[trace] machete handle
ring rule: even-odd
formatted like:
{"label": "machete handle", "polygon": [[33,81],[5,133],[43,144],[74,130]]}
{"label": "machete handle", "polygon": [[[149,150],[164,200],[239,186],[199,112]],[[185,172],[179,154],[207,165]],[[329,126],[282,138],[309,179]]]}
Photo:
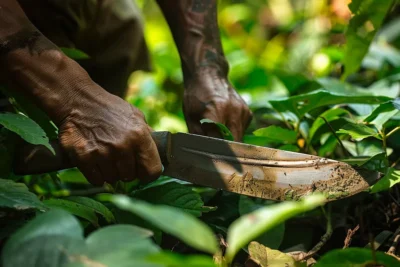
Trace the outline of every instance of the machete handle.
{"label": "machete handle", "polygon": [[[61,170],[75,167],[67,154],[62,148],[57,139],[50,142],[55,151],[55,155],[47,148],[41,145],[33,145],[24,142],[17,148],[13,162],[13,170],[16,175],[24,175],[39,174]],[[168,163],[168,150],[170,146],[170,132],[164,131],[154,132],[151,135],[156,144],[161,160],[165,167]]]}

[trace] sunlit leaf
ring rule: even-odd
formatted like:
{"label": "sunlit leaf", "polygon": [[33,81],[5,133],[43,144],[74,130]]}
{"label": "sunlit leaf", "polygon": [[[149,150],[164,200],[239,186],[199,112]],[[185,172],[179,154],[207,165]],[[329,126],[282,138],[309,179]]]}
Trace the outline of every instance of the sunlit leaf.
{"label": "sunlit leaf", "polygon": [[25,116],[20,114],[6,113],[0,113],[0,124],[4,126],[7,129],[19,135],[23,139],[29,143],[36,145],[43,145],[49,149],[54,155],[55,153],[54,149],[51,146],[48,138],[46,134],[40,126],[34,121]]}
{"label": "sunlit leaf", "polygon": [[61,49],[64,54],[72,59],[77,60],[86,59],[90,58],[89,55],[82,51],[78,49],[74,48],[61,47],[60,49]]}
{"label": "sunlit leaf", "polygon": [[279,267],[283,266],[288,267],[305,267],[308,265],[304,262],[296,262],[293,257],[277,250],[271,249],[256,242],[251,242],[248,247],[250,258],[261,267]]}
{"label": "sunlit leaf", "polygon": [[269,101],[272,106],[279,112],[290,112],[294,114],[299,118],[301,118],[308,112],[318,107],[332,105],[347,103],[379,104],[390,100],[390,98],[385,96],[365,95],[354,95],[338,94],[326,91],[327,90],[318,90],[306,94],[298,95],[278,100],[273,100]]}
{"label": "sunlit leaf", "polygon": [[389,189],[400,182],[400,170],[397,170],[393,168],[389,168],[387,174],[382,178],[375,184],[370,187],[370,191],[371,193],[375,193],[388,190]]}
{"label": "sunlit leaf", "polygon": [[150,255],[147,259],[150,262],[157,263],[161,266],[168,267],[188,266],[197,267],[216,267],[216,265],[211,258],[203,255],[185,255],[175,254],[168,252],[162,252],[162,253]]}
{"label": "sunlit leaf", "polygon": [[342,128],[336,132],[339,134],[347,134],[351,136],[354,139],[358,141],[362,140],[369,137],[374,137],[378,139],[381,139],[380,135],[373,129],[363,124],[357,123],[349,123],[345,125]]}
{"label": "sunlit leaf", "polygon": [[384,124],[394,116],[400,112],[398,106],[400,106],[400,99],[396,99],[379,105],[379,106],[372,111],[372,113],[365,118],[364,121],[375,126],[378,130],[382,130]]}
{"label": "sunlit leaf", "polygon": [[217,252],[218,248],[216,240],[210,228],[202,222],[198,220],[194,217],[178,209],[171,207],[159,205],[160,206],[153,205],[142,201],[131,199],[125,196],[114,196],[111,200],[115,205],[121,209],[129,211],[150,222],[165,232],[177,237],[187,244],[197,249],[214,254]]}
{"label": "sunlit leaf", "polygon": [[345,78],[358,70],[364,57],[368,51],[370,45],[377,31],[380,27],[386,15],[393,3],[392,0],[383,1],[377,0],[353,0],[349,5],[350,10],[354,15],[350,21],[348,28],[345,34],[346,38],[346,43],[344,57],[342,61],[344,65],[345,69],[343,76]]}
{"label": "sunlit leaf", "polygon": [[268,206],[241,217],[232,223],[228,230],[227,239],[229,246],[226,252],[226,257],[228,261],[231,261],[240,248],[256,238],[264,232],[269,230],[288,219],[299,214],[313,209],[325,203],[325,197],[318,195],[312,195],[314,196],[309,196],[298,202],[286,202]]}
{"label": "sunlit leaf", "polygon": [[374,253],[371,249],[357,248],[348,248],[344,249],[339,249],[330,251],[321,257],[314,266],[317,267],[335,266],[342,267],[367,266],[400,266],[398,260],[380,251],[375,251]]}
{"label": "sunlit leaf", "polygon": [[260,128],[252,133],[256,136],[260,136],[265,137],[271,140],[276,142],[280,142],[295,143],[297,139],[297,134],[295,131],[279,127],[279,126],[272,125],[265,128]]}

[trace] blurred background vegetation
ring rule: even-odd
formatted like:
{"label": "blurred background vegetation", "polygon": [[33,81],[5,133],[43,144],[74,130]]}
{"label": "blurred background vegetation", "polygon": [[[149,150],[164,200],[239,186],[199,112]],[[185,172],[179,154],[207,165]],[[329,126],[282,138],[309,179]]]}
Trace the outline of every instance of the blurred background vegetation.
{"label": "blurred background vegetation", "polygon": [[[313,82],[324,76],[340,77],[343,68],[340,62],[344,55],[345,31],[351,17],[351,13],[348,7],[350,0],[219,0],[219,21],[221,36],[225,53],[230,66],[229,79],[252,108],[256,116],[249,131],[265,126],[269,108],[268,100],[280,98],[317,89],[319,85]],[[136,1],[144,13],[146,38],[152,54],[153,73],[136,72],[131,75],[128,98],[130,102],[138,107],[144,112],[149,123],[155,130],[187,131],[181,108],[181,97],[183,88],[179,57],[168,27],[155,1],[151,0]],[[367,86],[382,76],[394,73],[386,71],[388,67],[399,67],[400,57],[395,41],[400,31],[399,19],[386,18],[390,22],[383,29],[375,40],[362,64],[362,71],[348,78],[352,83]],[[399,12],[391,12],[392,18]]]}

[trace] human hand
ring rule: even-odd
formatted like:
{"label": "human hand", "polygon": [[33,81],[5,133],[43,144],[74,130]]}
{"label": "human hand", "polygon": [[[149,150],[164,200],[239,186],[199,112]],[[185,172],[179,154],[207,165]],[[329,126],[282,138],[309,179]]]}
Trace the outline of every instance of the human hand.
{"label": "human hand", "polygon": [[183,110],[190,133],[210,136],[213,137],[221,137],[218,130],[211,125],[201,125],[200,120],[206,118],[226,125],[232,133],[235,141],[241,141],[245,130],[248,126],[253,115],[244,101],[227,80],[226,78],[220,78],[215,69],[203,69],[196,79],[185,82],[185,86]]}
{"label": "human hand", "polygon": [[[118,97],[104,91],[101,95],[73,109],[71,113],[59,124],[59,137],[61,145],[69,155],[71,160],[81,171],[91,184],[101,185],[105,182],[114,182],[118,180],[127,181],[137,178],[148,181],[158,178],[161,173],[162,167],[156,145],[151,136],[151,128],[147,125],[143,114],[139,110]],[[92,88],[95,92],[98,88]]]}

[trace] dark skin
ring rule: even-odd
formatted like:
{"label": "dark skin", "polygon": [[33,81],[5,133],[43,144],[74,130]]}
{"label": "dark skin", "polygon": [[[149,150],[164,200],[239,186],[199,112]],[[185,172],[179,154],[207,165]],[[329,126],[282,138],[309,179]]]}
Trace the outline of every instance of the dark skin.
{"label": "dark skin", "polygon": [[[151,129],[147,124],[141,111],[118,97],[109,93],[92,81],[86,71],[75,62],[67,57],[33,26],[22,10],[16,0],[3,0],[0,4],[0,73],[4,74],[9,90],[20,90],[45,111],[59,128],[59,137],[61,145],[68,153],[72,161],[92,184],[100,185],[105,182],[114,182],[118,180],[128,181],[137,178],[147,181],[153,180],[160,175],[162,167],[155,143],[151,137]],[[213,129],[200,125],[200,119],[207,118],[228,125],[237,141],[240,141],[252,115],[245,103],[227,80],[228,66],[223,53],[218,31],[216,12],[216,1],[191,1],[159,0],[158,2],[169,24],[180,54],[185,83],[184,102],[184,112],[190,133],[215,136],[219,134]]]}

